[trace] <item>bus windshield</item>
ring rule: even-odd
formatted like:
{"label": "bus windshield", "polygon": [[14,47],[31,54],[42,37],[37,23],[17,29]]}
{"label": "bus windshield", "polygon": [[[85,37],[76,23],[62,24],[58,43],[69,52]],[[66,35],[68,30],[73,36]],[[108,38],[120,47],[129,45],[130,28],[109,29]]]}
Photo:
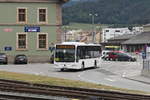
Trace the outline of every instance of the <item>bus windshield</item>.
{"label": "bus windshield", "polygon": [[56,51],[55,56],[55,61],[58,62],[75,62],[75,49],[73,46],[73,48],[65,46],[64,47],[62,46],[57,47],[56,45],[56,49],[55,53]]}

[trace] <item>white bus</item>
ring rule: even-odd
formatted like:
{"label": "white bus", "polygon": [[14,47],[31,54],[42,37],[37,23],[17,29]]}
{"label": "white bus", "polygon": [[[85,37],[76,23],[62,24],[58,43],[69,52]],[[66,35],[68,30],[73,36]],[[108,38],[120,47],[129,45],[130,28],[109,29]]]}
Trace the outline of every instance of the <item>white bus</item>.
{"label": "white bus", "polygon": [[83,70],[85,68],[94,67],[98,67],[98,66],[100,63],[101,50],[101,46],[98,44],[88,44],[80,42],[63,42],[63,43],[55,45],[54,63],[57,67],[58,68],[60,68],[62,72],[65,69],[79,69]]}

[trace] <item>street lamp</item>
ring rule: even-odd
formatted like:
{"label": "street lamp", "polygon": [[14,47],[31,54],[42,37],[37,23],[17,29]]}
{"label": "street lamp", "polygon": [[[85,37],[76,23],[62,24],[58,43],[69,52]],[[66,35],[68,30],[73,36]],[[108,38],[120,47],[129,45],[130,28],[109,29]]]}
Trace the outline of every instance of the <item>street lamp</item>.
{"label": "street lamp", "polygon": [[63,35],[64,42],[68,41],[67,40],[67,32],[69,28],[69,26],[63,26],[64,33],[63,31],[64,34]]}
{"label": "street lamp", "polygon": [[93,14],[90,13],[89,16],[91,16],[92,20],[92,43],[96,42],[95,41],[95,36],[94,29],[95,31],[94,26],[95,16],[99,16],[98,15],[97,13]]}
{"label": "street lamp", "polygon": [[101,40],[102,36],[101,37],[102,33],[101,34],[102,29],[100,25],[98,26],[96,26],[96,33],[98,29],[99,36],[98,40],[99,38],[99,43],[101,43],[102,39]]}

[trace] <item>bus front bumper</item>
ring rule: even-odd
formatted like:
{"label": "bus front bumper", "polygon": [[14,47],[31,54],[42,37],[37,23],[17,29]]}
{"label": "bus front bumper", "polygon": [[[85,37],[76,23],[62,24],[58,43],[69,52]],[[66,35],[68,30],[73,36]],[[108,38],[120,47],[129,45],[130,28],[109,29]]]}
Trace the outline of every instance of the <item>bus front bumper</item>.
{"label": "bus front bumper", "polygon": [[81,68],[78,64],[72,63],[68,64],[70,63],[65,64],[67,63],[58,63],[60,64],[55,64],[56,68],[67,69],[80,69]]}

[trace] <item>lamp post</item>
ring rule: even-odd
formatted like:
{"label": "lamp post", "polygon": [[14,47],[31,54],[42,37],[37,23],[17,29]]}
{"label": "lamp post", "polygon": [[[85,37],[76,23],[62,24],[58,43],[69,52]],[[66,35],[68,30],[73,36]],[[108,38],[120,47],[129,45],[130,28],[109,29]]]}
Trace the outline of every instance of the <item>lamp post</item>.
{"label": "lamp post", "polygon": [[64,42],[66,42],[67,38],[67,33],[69,26],[63,26],[64,34],[63,33]]}
{"label": "lamp post", "polygon": [[96,26],[96,32],[98,29],[99,37],[99,41],[98,41],[100,44],[102,39],[100,38],[102,38],[101,33],[102,29],[100,25],[98,26]]}
{"label": "lamp post", "polygon": [[95,41],[95,33],[94,30],[95,32],[94,26],[95,16],[99,16],[98,15],[97,13],[91,14],[90,12],[89,16],[91,16],[92,20],[92,43],[96,42]]}

